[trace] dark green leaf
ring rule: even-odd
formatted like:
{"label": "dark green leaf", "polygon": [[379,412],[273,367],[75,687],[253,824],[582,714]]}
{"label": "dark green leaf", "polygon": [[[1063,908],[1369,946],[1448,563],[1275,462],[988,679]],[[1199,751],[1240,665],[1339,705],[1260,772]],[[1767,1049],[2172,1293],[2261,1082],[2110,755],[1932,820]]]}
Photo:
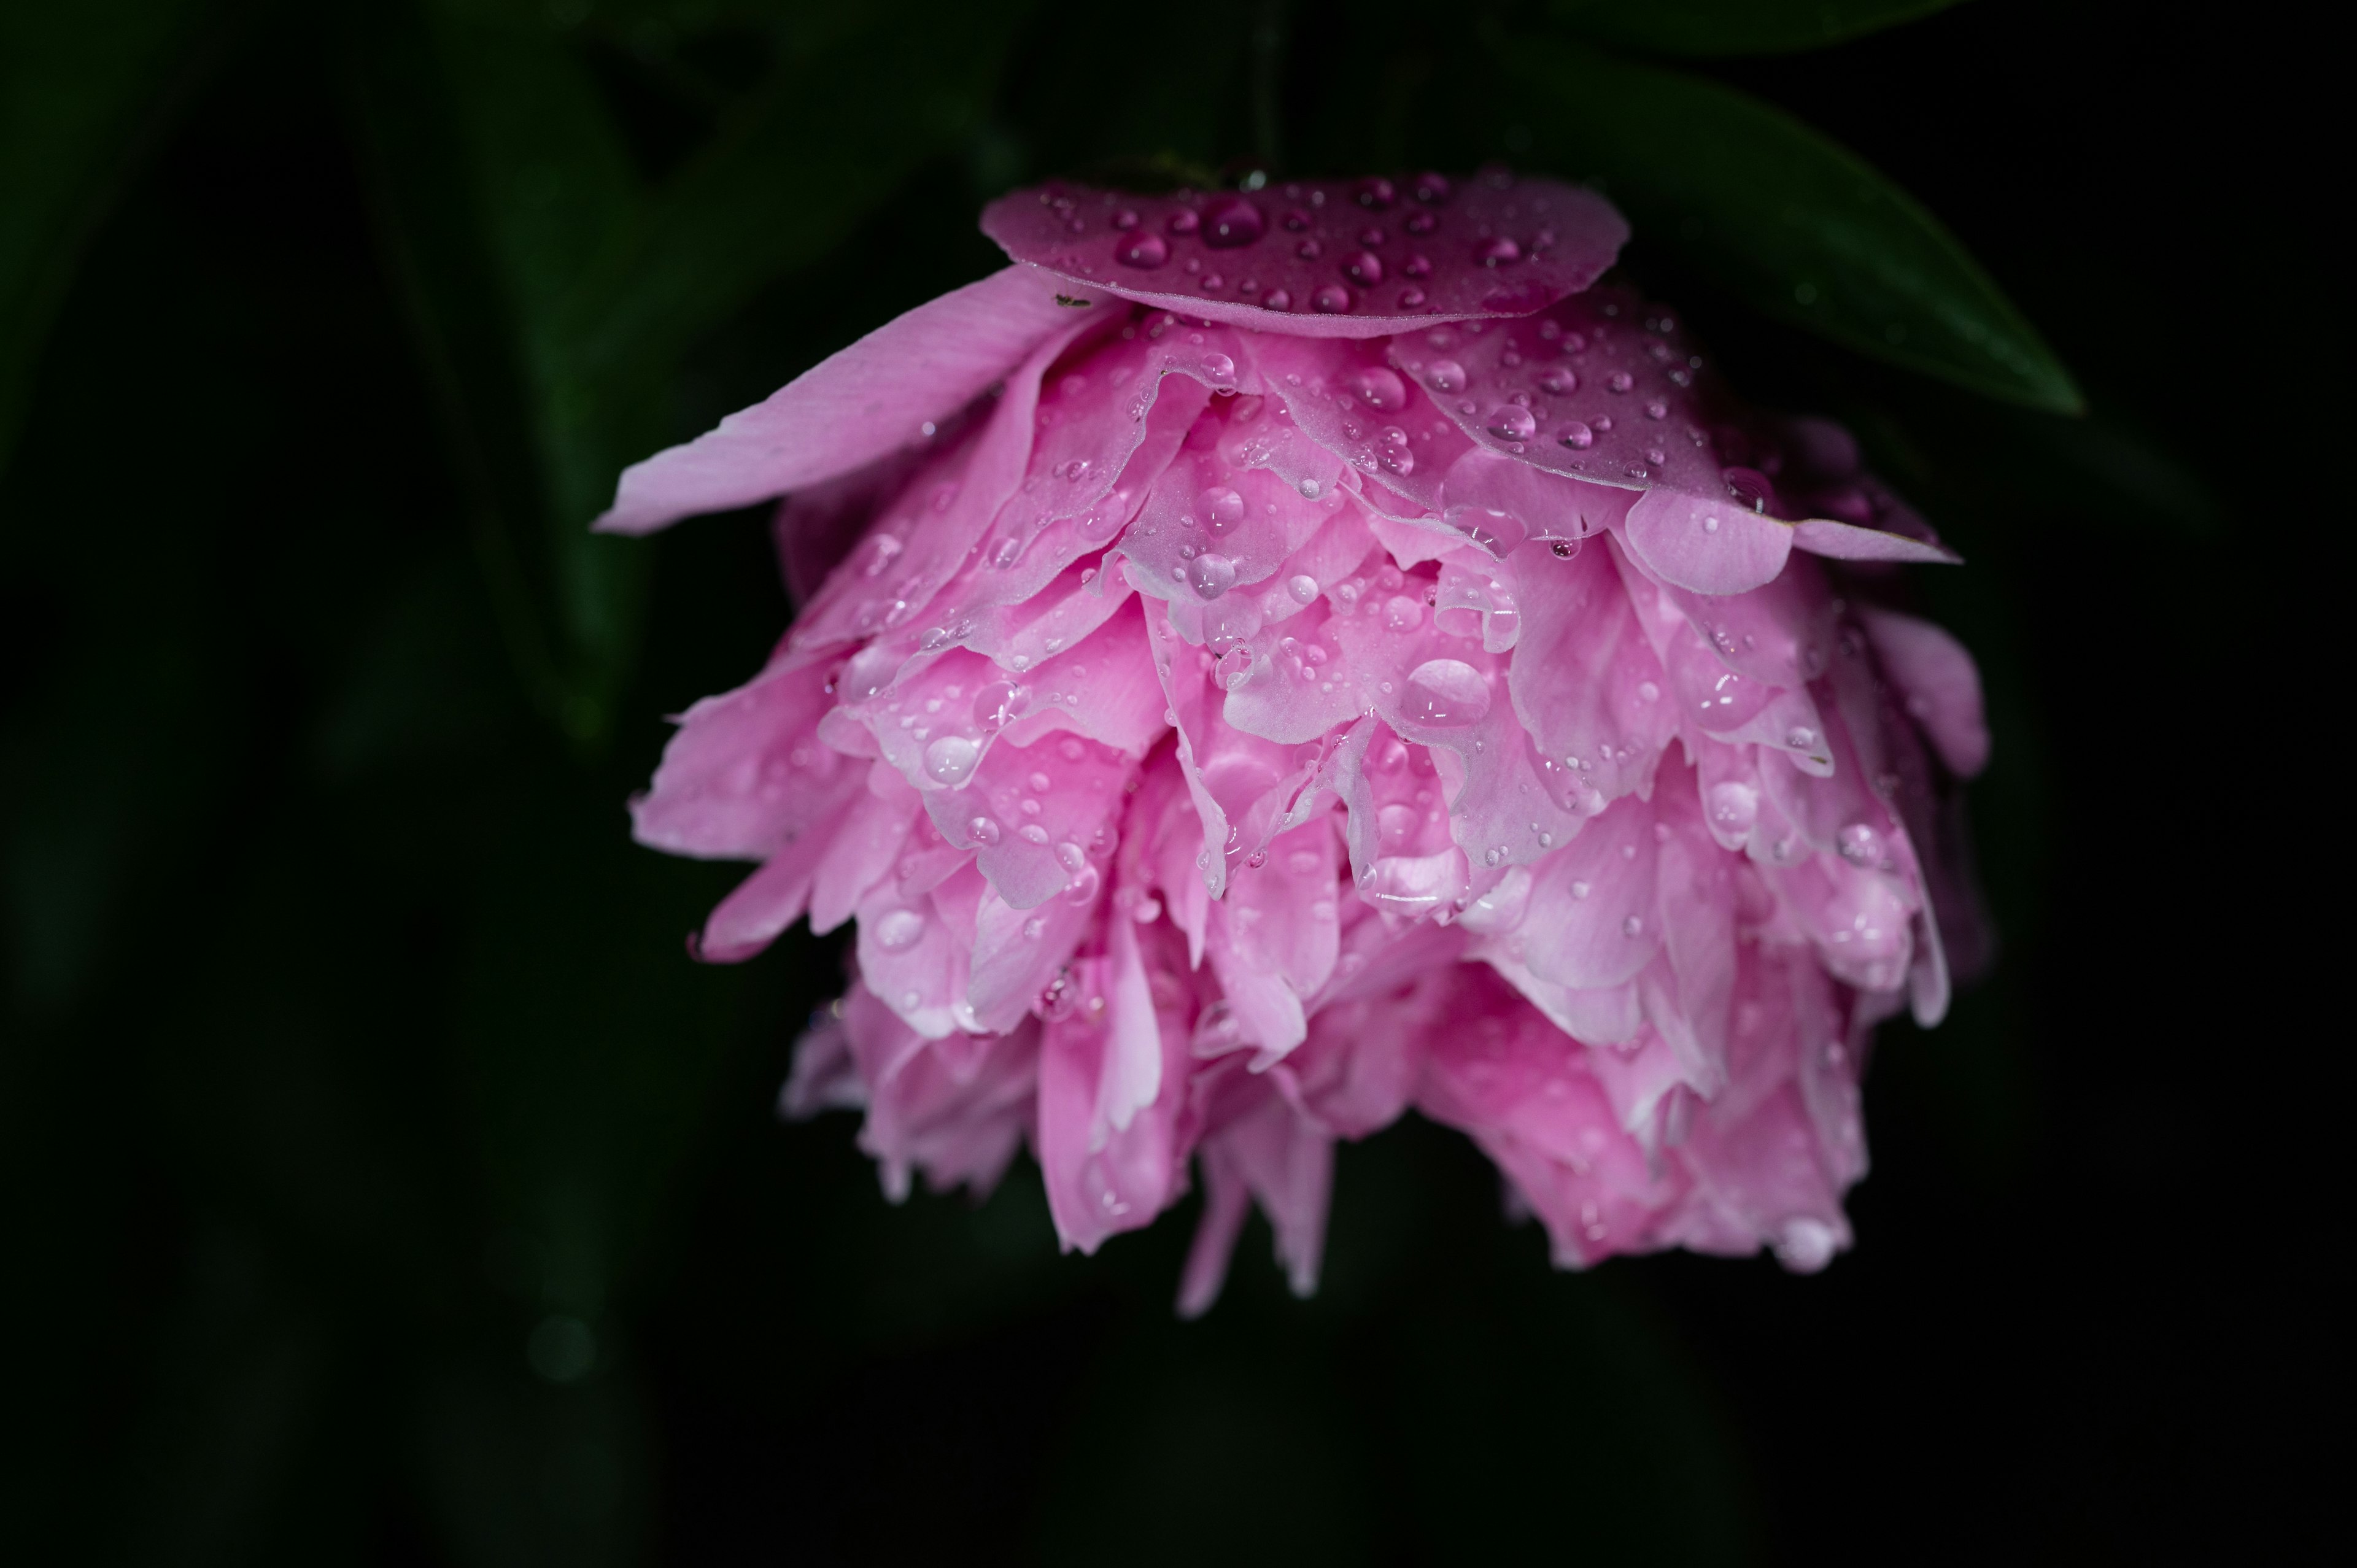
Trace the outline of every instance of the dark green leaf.
{"label": "dark green leaf", "polygon": [[[511,639],[544,705],[576,737],[599,738],[635,650],[646,551],[587,532],[623,467],[692,432],[677,428],[670,392],[682,356],[771,281],[824,252],[909,174],[974,124],[1021,5],[950,6],[888,16],[748,5],[680,16],[737,27],[720,39],[740,58],[766,49],[772,61],[751,89],[734,92],[694,68],[668,7],[650,6],[608,34],[551,23],[542,8],[426,0],[422,28],[389,0],[378,15],[414,38],[406,56],[363,39],[355,49],[384,203],[489,519],[487,559],[508,590]],[[650,171],[599,62],[647,76],[671,132],[709,130],[675,169]]]}
{"label": "dark green leaf", "polygon": [[70,280],[81,245],[169,94],[168,90],[191,63],[190,45],[212,7],[206,0],[89,0],[75,5],[21,4],[0,7],[0,462],[5,459],[47,325]]}
{"label": "dark green leaf", "polygon": [[2079,413],[2083,403],[2069,375],[2033,328],[1953,235],[1901,189],[1837,144],[1746,93],[1678,71],[1623,62],[1575,45],[1523,43],[1500,52],[1507,74],[1528,91],[1535,157],[1571,177],[1594,178],[1624,210],[1644,241],[1663,247],[1764,311],[1865,352],[2000,399],[2061,413]]}
{"label": "dark green leaf", "polygon": [[1791,53],[1823,48],[1932,15],[1956,4],[1958,0],[1553,0],[1554,14],[1580,32],[1601,40],[1647,51],[1700,57]]}

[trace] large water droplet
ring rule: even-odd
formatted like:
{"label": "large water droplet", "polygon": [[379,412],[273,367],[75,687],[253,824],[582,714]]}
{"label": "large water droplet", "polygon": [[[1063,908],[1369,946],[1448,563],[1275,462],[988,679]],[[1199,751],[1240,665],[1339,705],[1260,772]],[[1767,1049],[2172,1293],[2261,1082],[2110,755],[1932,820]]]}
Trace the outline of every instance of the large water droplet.
{"label": "large water droplet", "polygon": [[1225,487],[1211,487],[1201,491],[1197,498],[1196,506],[1209,530],[1215,534],[1222,533],[1243,521],[1246,504],[1238,491]]}
{"label": "large water droplet", "polygon": [[1156,268],[1165,263],[1168,257],[1168,246],[1161,236],[1149,232],[1133,234],[1121,241],[1115,250],[1116,260],[1124,265],[1143,270]]}
{"label": "large water droplet", "polygon": [[1520,246],[1511,237],[1498,236],[1484,242],[1477,248],[1476,258],[1486,267],[1496,267],[1520,261],[1523,252]]}
{"label": "large water droplet", "polygon": [[1222,386],[1232,384],[1236,378],[1236,367],[1232,358],[1224,353],[1213,351],[1204,354],[1200,362],[1200,368],[1205,380],[1215,385]]}
{"label": "large water droplet", "polygon": [[963,783],[973,771],[980,754],[980,746],[976,741],[963,736],[951,735],[939,737],[928,746],[922,757],[926,775],[944,786],[954,788]]}
{"label": "large water droplet", "polygon": [[1738,781],[1727,781],[1713,785],[1708,795],[1711,822],[1724,835],[1732,838],[1747,833],[1758,820],[1759,792],[1755,787]]}
{"label": "large water droplet", "polygon": [[1860,822],[1846,826],[1837,834],[1837,846],[1843,858],[1857,865],[1870,868],[1880,866],[1884,858],[1884,847],[1880,835],[1872,826]]}
{"label": "large water droplet", "polygon": [[1189,583],[1203,599],[1217,599],[1234,585],[1237,573],[1235,564],[1228,556],[1213,552],[1207,552],[1194,558],[1186,570]]}
{"label": "large water droplet", "polygon": [[986,685],[976,693],[972,711],[975,723],[987,734],[995,734],[1028,709],[1030,696],[1028,687],[1012,682],[999,681]]}
{"label": "large water droplet", "polygon": [[1467,374],[1461,364],[1451,360],[1441,359],[1432,361],[1426,370],[1426,381],[1436,391],[1446,393],[1461,392],[1467,384]]}
{"label": "large water droplet", "polygon": [[1575,420],[1567,423],[1563,428],[1558,437],[1560,444],[1566,447],[1577,450],[1587,449],[1594,444],[1595,433],[1587,423]]}
{"label": "large water droplet", "polygon": [[1509,403],[1493,410],[1490,418],[1490,427],[1493,434],[1509,440],[1525,440],[1534,433],[1536,426],[1535,419],[1528,408]]}
{"label": "large water droplet", "polygon": [[1348,290],[1340,285],[1327,285],[1317,288],[1312,296],[1312,303],[1315,309],[1321,313],[1331,314],[1346,313],[1351,309],[1351,298]]}
{"label": "large water droplet", "polygon": [[996,820],[985,815],[977,815],[967,822],[967,835],[977,843],[985,847],[994,846],[999,843],[1002,835],[1001,828]]}
{"label": "large water droplet", "polygon": [[1397,631],[1412,630],[1422,623],[1425,607],[1420,600],[1405,595],[1392,596],[1384,606],[1384,624],[1387,629]]}
{"label": "large water droplet", "polygon": [[1405,407],[1407,396],[1405,385],[1397,374],[1385,366],[1362,367],[1351,374],[1347,382],[1353,393],[1369,405],[1383,412],[1393,412]]}
{"label": "large water droplet", "polygon": [[1286,591],[1296,603],[1306,607],[1315,600],[1319,591],[1319,586],[1315,578],[1307,575],[1297,575],[1287,579]]}
{"label": "large water droplet", "polygon": [[1426,661],[1410,673],[1404,696],[1405,714],[1411,722],[1438,727],[1454,727],[1475,723],[1487,714],[1492,696],[1489,686],[1478,671],[1458,660],[1442,659]]}
{"label": "large water droplet", "polygon": [[1083,865],[1068,883],[1065,895],[1068,901],[1075,905],[1085,905],[1094,897],[1102,883],[1101,874],[1093,865]]}
{"label": "large water droplet", "polygon": [[1202,216],[1202,242],[1213,248],[1237,248],[1255,242],[1264,233],[1265,220],[1259,208],[1240,197],[1232,197],[1216,203]]}
{"label": "large water droplet", "polygon": [[1342,264],[1342,270],[1346,277],[1361,287],[1372,287],[1382,283],[1384,274],[1383,263],[1372,252],[1361,251],[1347,258]]}
{"label": "large water droplet", "polygon": [[874,934],[879,945],[888,951],[901,951],[912,946],[923,937],[927,922],[925,916],[913,909],[903,908],[887,911],[877,922]]}

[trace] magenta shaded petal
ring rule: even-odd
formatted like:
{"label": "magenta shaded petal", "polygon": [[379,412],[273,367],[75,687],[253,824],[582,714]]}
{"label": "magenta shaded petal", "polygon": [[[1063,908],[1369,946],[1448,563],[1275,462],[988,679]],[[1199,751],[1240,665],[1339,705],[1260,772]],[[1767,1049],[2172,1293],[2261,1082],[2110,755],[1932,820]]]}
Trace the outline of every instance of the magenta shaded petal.
{"label": "magenta shaded petal", "polygon": [[[690,514],[730,510],[833,478],[917,442],[1006,375],[1040,342],[1071,332],[1084,313],[1059,303],[1057,280],[1019,265],[999,272],[906,313],[813,368],[761,403],[728,417],[711,433],[630,467],[620,478],[614,504],[595,524],[600,532],[643,534]],[[1064,294],[1094,303],[1091,291],[1064,287]]]}
{"label": "magenta shaded petal", "polygon": [[1368,208],[1358,183],[1332,181],[1293,182],[1249,193],[1185,191],[1139,196],[1058,182],[1008,194],[985,209],[981,226],[1015,260],[1048,268],[1077,287],[1105,291],[1187,316],[1308,338],[1372,338],[1452,318],[1523,316],[1587,287],[1613,263],[1629,232],[1620,215],[1596,193],[1549,179],[1501,177],[1469,182],[1428,203]]}

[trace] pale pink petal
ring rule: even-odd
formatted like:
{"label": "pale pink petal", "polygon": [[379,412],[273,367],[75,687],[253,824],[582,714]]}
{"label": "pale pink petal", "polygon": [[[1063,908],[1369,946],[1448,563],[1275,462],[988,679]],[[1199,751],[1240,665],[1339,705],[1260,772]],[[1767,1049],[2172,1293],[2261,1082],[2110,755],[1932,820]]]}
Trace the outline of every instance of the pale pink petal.
{"label": "pale pink petal", "polygon": [[1792,527],[1792,545],[1818,555],[1835,559],[1927,564],[1961,564],[1962,558],[1938,543],[1897,533],[1825,519],[1804,519]]}
{"label": "pale pink petal", "polygon": [[832,840],[833,821],[820,820],[779,851],[713,908],[700,935],[691,940],[691,952],[704,962],[736,962],[755,956],[804,914],[817,865]]}
{"label": "pale pink petal", "polygon": [[997,746],[985,756],[966,788],[928,792],[923,802],[936,827],[951,843],[974,850],[979,869],[1002,898],[1017,909],[1030,909],[1060,894],[1082,902],[1096,891],[1099,858],[1111,848],[1114,820],[1134,764],[1125,754],[1071,735],[1049,734],[1032,746]]}
{"label": "pale pink petal", "polygon": [[1516,557],[1523,629],[1509,682],[1514,707],[1538,752],[1541,773],[1557,801],[1587,814],[1627,793],[1648,789],[1662,749],[1676,732],[1675,702],[1605,548],[1591,546],[1560,561],[1545,546],[1526,546]]}
{"label": "pale pink petal", "polygon": [[909,841],[909,830],[919,818],[919,804],[913,792],[890,769],[871,765],[869,788],[860,793],[836,826],[815,870],[810,909],[811,928],[815,934],[830,931],[848,919],[870,889],[885,877]]}
{"label": "pale pink petal", "polygon": [[1543,978],[1577,991],[1620,986],[1637,977],[1662,945],[1656,886],[1658,849],[1653,807],[1631,795],[1587,822],[1567,846],[1535,866],[1526,914],[1515,932],[1526,943],[1521,961]]}
{"label": "pale pink petal", "polygon": [[[929,1039],[939,1039],[960,1026],[966,1005],[972,939],[941,918],[935,901],[941,891],[911,899],[893,882],[886,881],[872,888],[857,908],[856,954],[860,975],[869,990],[911,1029]],[[970,868],[951,882],[974,877]]]}
{"label": "pale pink petal", "polygon": [[648,791],[630,801],[635,838],[648,846],[702,858],[764,858],[821,822],[830,822],[866,775],[864,767],[820,743],[816,732],[820,716],[831,703],[821,672],[773,667],[743,688],[698,702],[681,718]]}
{"label": "pale pink petal", "polygon": [[614,505],[596,525],[604,532],[645,534],[689,514],[730,510],[834,478],[918,441],[1011,371],[1039,343],[1074,331],[1091,312],[1060,305],[1058,293],[1087,302],[1103,296],[1019,266],[1008,268],[906,313],[813,368],[759,405],[730,416],[706,435],[634,465],[621,476]]}
{"label": "pale pink petal", "polygon": [[1164,1038],[1165,1069],[1161,1095],[1121,1130],[1098,1114],[1108,1040],[1108,989],[1103,959],[1076,960],[1070,983],[1071,1004],[1046,1024],[1041,1058],[1036,1147],[1059,1235],[1066,1247],[1091,1252],[1113,1233],[1143,1227],[1177,1196],[1182,1183],[1186,1151],[1178,1142],[1178,1118],[1184,1090],[1183,1046]]}
{"label": "pale pink petal", "polygon": [[1739,595],[1767,585],[1781,572],[1793,543],[1793,526],[1742,509],[1727,499],[1663,488],[1651,489],[1630,509],[1620,534],[1631,553],[1651,572],[1671,585],[1706,595]]}

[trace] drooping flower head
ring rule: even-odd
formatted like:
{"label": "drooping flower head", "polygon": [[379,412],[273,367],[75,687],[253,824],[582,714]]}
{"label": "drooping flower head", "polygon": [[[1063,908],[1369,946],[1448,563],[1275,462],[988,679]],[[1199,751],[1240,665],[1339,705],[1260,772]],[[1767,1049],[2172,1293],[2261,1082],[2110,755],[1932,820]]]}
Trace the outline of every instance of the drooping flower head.
{"label": "drooping flower head", "polygon": [[799,1047],[788,1109],[858,1106],[888,1189],[991,1186],[1028,1140],[1065,1244],[1087,1251],[1205,1188],[1181,1307],[1210,1305],[1251,1201],[1267,1212],[1296,1288],[1315,1283],[1337,1139],[1366,1136],[1412,1108],[1472,1135],[1548,1230],[1560,1264],[1675,1245],[1818,1268],[1848,1241],[1841,1195],[1866,1169],[1857,1084],[1873,1025],[1902,1005],[1936,1023],[1969,906],[1945,860],[1941,800],[1987,753],[1975,667],[1945,632],[1875,603],[1896,563],[1953,560],[1829,423],[1763,417],[1734,402],[1666,308],[1599,280],[1627,233],[1601,198],[1543,179],[1420,177],[1142,197],[1056,185],[1004,198],[983,220],[1016,264],[895,320],[705,436],[632,467],[601,527],[630,533],[769,498],[801,615],[758,677],[689,711],[633,816],[640,841],[675,853],[759,862],[696,940],[706,960],[745,959],[802,918],[822,933],[855,922],[857,979]]}

